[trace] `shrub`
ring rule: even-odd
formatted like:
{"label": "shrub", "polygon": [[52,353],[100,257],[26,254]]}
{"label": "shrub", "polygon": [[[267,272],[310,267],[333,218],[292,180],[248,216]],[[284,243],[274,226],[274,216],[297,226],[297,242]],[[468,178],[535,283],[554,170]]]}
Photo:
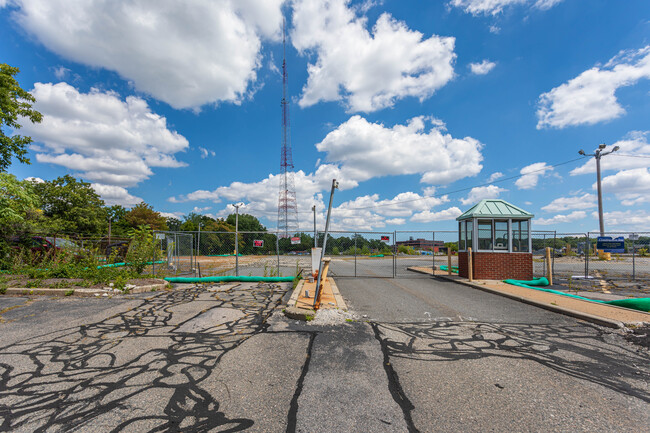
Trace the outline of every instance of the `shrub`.
{"label": "shrub", "polygon": [[75,291],[74,289],[69,289],[71,290],[68,290],[64,292],[64,296],[71,296],[73,295]]}
{"label": "shrub", "polygon": [[132,230],[130,234],[132,240],[126,255],[126,262],[129,268],[139,275],[141,275],[148,264],[153,260],[155,260],[155,252],[156,252],[153,234],[148,225],[141,225],[137,228]]}

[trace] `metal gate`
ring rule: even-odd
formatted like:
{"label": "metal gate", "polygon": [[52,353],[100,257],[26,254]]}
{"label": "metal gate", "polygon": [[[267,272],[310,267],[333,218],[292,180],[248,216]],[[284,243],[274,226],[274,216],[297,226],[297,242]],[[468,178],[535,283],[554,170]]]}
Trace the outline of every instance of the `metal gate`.
{"label": "metal gate", "polygon": [[194,274],[195,270],[193,236],[188,233],[172,232],[154,231],[154,245],[152,257],[152,274],[164,276],[175,275],[173,276]]}

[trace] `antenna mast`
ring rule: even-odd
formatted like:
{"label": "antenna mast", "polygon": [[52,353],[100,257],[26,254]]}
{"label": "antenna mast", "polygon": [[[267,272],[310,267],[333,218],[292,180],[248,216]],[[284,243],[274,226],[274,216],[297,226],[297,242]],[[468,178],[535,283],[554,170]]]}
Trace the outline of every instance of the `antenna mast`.
{"label": "antenna mast", "polygon": [[278,221],[277,226],[280,237],[289,237],[299,231],[297,209],[297,204],[293,171],[294,167],[292,159],[292,148],[290,138],[290,133],[289,110],[287,97],[288,95],[288,78],[286,64],[286,22],[283,18],[283,55],[282,72],[283,90],[281,102],[282,114],[282,134],[281,157],[281,173],[279,187],[278,214]]}

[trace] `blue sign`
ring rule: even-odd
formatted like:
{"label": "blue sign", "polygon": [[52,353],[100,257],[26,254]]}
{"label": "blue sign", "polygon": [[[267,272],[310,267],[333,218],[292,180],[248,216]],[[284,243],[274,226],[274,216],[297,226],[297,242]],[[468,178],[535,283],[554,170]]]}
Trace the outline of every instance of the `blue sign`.
{"label": "blue sign", "polygon": [[597,237],[597,249],[602,250],[605,252],[614,253],[625,253],[624,238],[622,237],[618,237],[614,239],[611,237]]}

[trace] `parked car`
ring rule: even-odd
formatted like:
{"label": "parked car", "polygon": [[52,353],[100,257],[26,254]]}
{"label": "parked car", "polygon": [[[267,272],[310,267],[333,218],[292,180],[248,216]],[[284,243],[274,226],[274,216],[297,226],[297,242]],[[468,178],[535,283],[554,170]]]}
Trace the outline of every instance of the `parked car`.
{"label": "parked car", "polygon": [[129,246],[130,242],[128,241],[119,241],[109,244],[106,248],[105,253],[107,258],[112,258],[121,261],[125,258],[128,251]]}

